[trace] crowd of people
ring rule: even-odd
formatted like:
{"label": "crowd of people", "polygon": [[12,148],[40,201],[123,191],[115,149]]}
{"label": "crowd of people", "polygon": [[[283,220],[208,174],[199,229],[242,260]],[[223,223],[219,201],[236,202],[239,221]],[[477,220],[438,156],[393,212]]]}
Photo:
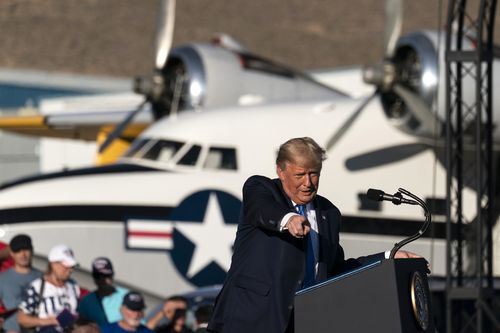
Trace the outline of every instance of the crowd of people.
{"label": "crowd of people", "polygon": [[[94,291],[85,293],[71,275],[78,262],[71,248],[63,244],[53,246],[49,252],[47,270],[42,272],[32,266],[33,248],[32,240],[28,235],[20,234],[13,237],[8,245],[0,246],[0,332],[11,333],[187,333],[193,332],[186,324],[186,313],[188,301],[181,296],[173,296],[166,299],[160,311],[145,321],[146,304],[140,292],[130,290],[116,285],[114,281],[114,270],[111,260],[105,257],[95,258],[92,263],[92,276],[96,287]],[[199,306],[196,312],[196,332],[204,332],[211,314],[211,306]]]}

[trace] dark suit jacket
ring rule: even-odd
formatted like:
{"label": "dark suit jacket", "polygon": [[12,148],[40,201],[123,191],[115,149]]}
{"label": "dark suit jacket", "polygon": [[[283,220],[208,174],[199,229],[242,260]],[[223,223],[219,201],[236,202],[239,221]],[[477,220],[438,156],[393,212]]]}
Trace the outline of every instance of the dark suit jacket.
{"label": "dark suit jacket", "polygon": [[[243,189],[243,206],[235,242],[231,266],[221,291],[217,298],[212,319],[208,327],[208,331],[231,333],[261,332],[266,333],[284,333],[292,319],[294,292],[300,289],[305,270],[305,256],[306,240],[295,238],[288,233],[279,231],[281,219],[288,213],[295,212],[290,199],[286,196],[279,179],[271,179],[260,176],[252,176],[245,183]],[[362,260],[375,260],[374,256],[357,259],[345,260],[343,250],[339,243],[339,232],[341,217],[339,210],[328,200],[320,196],[315,196],[314,203],[319,232],[319,240],[320,250],[318,262],[317,282],[321,282],[334,275],[361,265]]]}

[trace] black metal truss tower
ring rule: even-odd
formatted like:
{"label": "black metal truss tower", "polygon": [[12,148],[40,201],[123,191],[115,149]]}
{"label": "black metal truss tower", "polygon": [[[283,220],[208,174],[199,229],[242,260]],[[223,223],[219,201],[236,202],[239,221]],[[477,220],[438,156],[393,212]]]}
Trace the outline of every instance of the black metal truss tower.
{"label": "black metal truss tower", "polygon": [[[494,222],[494,188],[495,176],[493,172],[492,86],[493,74],[493,32],[496,7],[496,0],[482,0],[473,2],[479,5],[479,9],[469,10],[466,0],[450,0],[446,30],[446,145],[447,167],[447,267],[446,319],[447,332],[487,332],[500,331],[500,324],[492,310],[493,295],[492,256],[492,230]],[[472,200],[466,194],[466,187],[475,189],[475,212],[464,211],[464,200]],[[474,91],[464,91],[467,86],[469,90],[472,84]],[[477,13],[476,18],[470,13]]]}

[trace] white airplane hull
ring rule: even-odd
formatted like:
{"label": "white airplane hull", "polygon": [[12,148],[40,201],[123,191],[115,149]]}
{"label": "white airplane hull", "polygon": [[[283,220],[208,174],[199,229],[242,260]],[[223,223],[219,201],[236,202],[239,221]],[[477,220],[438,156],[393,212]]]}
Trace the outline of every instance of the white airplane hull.
{"label": "white airplane hull", "polygon": [[[181,116],[177,119],[168,119],[144,133],[144,137],[195,138],[195,142],[223,142],[240,147],[239,170],[209,171],[198,165],[190,169],[160,169],[158,162],[124,159],[122,163],[102,168],[70,171],[64,174],[43,176],[3,187],[0,191],[0,232],[4,241],[21,232],[30,234],[33,238],[37,255],[46,256],[51,246],[62,242],[71,245],[83,270],[89,270],[92,259],[103,255],[111,258],[116,268],[116,279],[131,287],[155,295],[166,296],[204,285],[222,282],[225,270],[229,268],[241,197],[241,188],[248,175],[259,174],[275,177],[274,160],[277,146],[290,137],[308,135],[324,146],[329,137],[338,130],[358,103],[338,103],[332,106],[324,103],[293,104],[242,114],[235,110],[223,113],[224,121],[208,122],[210,117],[217,117],[216,112]],[[372,103],[341,140],[328,152],[329,157],[324,163],[319,192],[340,207],[344,217],[341,241],[347,256],[352,257],[391,249],[394,243],[418,231],[424,218],[422,210],[416,206],[397,206],[384,202],[377,210],[363,209],[359,195],[372,187],[393,193],[401,186],[423,198],[446,198],[445,170],[429,148],[411,156],[382,165],[369,165],[374,160],[360,162],[354,158],[368,152],[402,144],[419,144],[416,138],[395,129],[387,120],[377,103]],[[434,215],[435,237],[427,235],[404,248],[424,255],[430,262],[433,275],[445,276],[445,254],[444,215]],[[466,215],[471,219],[474,215],[474,191],[469,189],[464,192]],[[296,113],[300,120],[295,127],[272,128],[283,119]],[[252,129],[260,112],[266,114],[266,122]],[[198,123],[205,124],[211,131],[191,133]],[[229,125],[240,138],[223,131]],[[500,244],[497,226],[495,233],[496,244]],[[253,115],[248,120],[243,117],[247,114]]]}

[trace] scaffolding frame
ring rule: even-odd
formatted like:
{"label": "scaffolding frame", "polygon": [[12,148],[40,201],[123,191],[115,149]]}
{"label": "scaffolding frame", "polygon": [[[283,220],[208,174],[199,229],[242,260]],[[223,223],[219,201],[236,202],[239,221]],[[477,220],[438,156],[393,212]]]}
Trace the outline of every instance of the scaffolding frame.
{"label": "scaffolding frame", "polygon": [[[446,156],[447,178],[447,240],[446,255],[447,259],[446,298],[446,322],[447,332],[493,332],[493,329],[500,330],[500,324],[493,314],[492,307],[494,292],[493,284],[492,231],[495,217],[493,212],[495,176],[493,172],[492,88],[493,74],[493,34],[496,6],[496,0],[480,0],[476,18],[472,14],[466,0],[450,0],[446,28]],[[475,215],[464,211],[463,198],[466,187],[473,188],[476,193],[476,208]],[[472,80],[474,84],[474,99],[471,103],[465,96],[464,86]],[[467,47],[466,39],[475,41],[475,47]]]}

